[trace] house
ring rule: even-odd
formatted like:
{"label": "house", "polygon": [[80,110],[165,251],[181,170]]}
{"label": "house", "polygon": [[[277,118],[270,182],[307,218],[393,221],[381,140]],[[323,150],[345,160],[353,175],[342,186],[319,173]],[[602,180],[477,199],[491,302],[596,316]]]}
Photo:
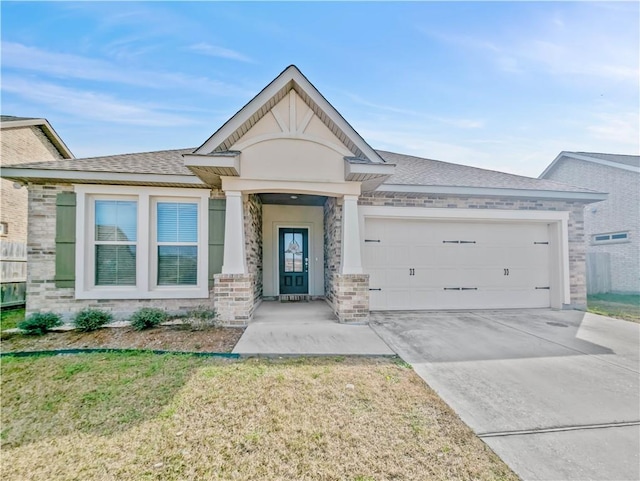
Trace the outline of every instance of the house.
{"label": "house", "polygon": [[212,304],[222,321],[230,325],[245,325],[262,299],[326,298],[341,322],[367,322],[370,310],[522,308],[586,308],[583,206],[606,198],[605,194],[544,179],[535,179],[372,149],[296,67],[289,66],[198,148],[38,163],[2,168],[2,177],[28,185],[30,198],[28,311],[55,310],[67,315],[87,306],[98,306],[123,316],[143,306],[156,306],[174,311]]}
{"label": "house", "polygon": [[585,207],[584,220],[584,227],[587,246],[588,284],[590,293],[608,292],[629,293],[640,293],[640,156],[582,152],[561,152],[539,177],[546,179],[582,186],[586,188],[610,193],[607,199]]}
{"label": "house", "polygon": [[[1,179],[0,228],[1,276],[2,281],[1,302],[2,306],[24,303],[24,297],[26,277],[27,209],[27,189],[14,184],[11,180]],[[74,159],[73,155],[46,119],[18,117],[2,115],[0,119],[0,165],[14,165],[37,161],[51,161],[63,159]]]}

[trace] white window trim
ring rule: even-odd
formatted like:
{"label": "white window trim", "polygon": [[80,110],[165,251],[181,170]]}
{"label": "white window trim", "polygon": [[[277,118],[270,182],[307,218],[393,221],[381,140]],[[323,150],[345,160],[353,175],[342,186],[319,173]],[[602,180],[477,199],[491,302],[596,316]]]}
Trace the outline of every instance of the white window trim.
{"label": "white window trim", "polygon": [[[208,208],[209,190],[203,189],[139,187],[125,186],[87,185],[73,185],[76,196],[76,277],[75,288],[76,299],[136,299],[209,298],[208,279]],[[138,206],[136,273],[136,286],[94,286],[94,269],[91,252],[92,210],[89,203],[95,196],[104,197],[106,196],[136,198]],[[152,243],[153,239],[152,230],[155,226],[152,213],[152,209],[156,199],[170,200],[178,202],[185,202],[189,201],[198,203],[198,267],[197,284],[193,286],[157,286],[153,274],[156,259]]]}
{"label": "white window trim", "polygon": [[[600,245],[607,245],[614,244],[629,243],[630,241],[629,235],[629,231],[616,231],[614,232],[606,232],[594,234],[591,235],[591,245],[595,246]],[[612,239],[612,236],[616,235],[620,235],[625,233],[626,237],[622,239]],[[611,237],[607,240],[596,240],[596,236],[597,237],[606,235]]]}

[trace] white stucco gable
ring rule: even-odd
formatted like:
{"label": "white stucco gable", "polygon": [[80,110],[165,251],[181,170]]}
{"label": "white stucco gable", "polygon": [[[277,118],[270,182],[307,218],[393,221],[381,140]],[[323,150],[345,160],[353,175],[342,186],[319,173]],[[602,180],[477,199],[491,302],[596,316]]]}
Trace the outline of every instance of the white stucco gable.
{"label": "white stucco gable", "polygon": [[209,185],[220,185],[220,176],[260,180],[317,182],[367,182],[367,186],[379,184],[393,172],[394,166],[383,160],[345,120],[295,66],[290,66],[228,121],[201,146],[192,153],[184,155],[185,165]]}

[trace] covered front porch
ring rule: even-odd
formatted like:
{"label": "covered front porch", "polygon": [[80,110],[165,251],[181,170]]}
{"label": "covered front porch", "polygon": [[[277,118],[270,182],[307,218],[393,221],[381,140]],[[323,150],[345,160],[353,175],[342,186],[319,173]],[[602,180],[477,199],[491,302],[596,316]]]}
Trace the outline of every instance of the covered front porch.
{"label": "covered front porch", "polygon": [[364,323],[368,322],[369,304],[368,277],[362,273],[357,197],[349,192],[354,188],[343,184],[338,188],[312,191],[290,188],[285,192],[252,192],[247,190],[225,191],[224,216],[224,249],[221,273],[214,276],[213,301],[221,321],[227,324],[246,324],[253,319],[255,310],[263,299],[280,301],[321,299],[326,301],[336,320],[351,323]]}

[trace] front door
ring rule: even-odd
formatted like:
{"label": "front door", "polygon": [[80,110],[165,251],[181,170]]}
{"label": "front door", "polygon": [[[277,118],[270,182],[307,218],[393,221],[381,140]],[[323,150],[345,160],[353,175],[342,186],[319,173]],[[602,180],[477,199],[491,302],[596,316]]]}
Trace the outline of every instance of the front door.
{"label": "front door", "polygon": [[308,229],[304,228],[279,228],[279,276],[280,294],[308,294]]}

